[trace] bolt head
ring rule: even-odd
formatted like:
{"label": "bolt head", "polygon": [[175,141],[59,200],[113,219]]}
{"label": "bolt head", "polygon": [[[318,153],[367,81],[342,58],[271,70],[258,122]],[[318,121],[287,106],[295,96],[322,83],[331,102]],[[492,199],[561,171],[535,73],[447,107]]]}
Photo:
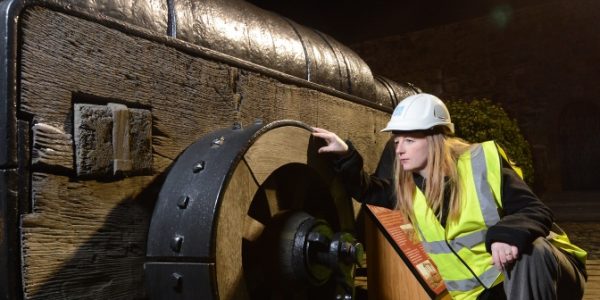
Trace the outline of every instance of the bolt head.
{"label": "bolt head", "polygon": [[202,160],[198,162],[193,166],[193,172],[196,173],[200,172],[200,171],[204,170],[205,166],[205,161],[202,161]]}
{"label": "bolt head", "polygon": [[178,200],[177,206],[182,209],[188,208],[187,207],[189,203],[189,196],[183,195],[185,196],[181,196]]}
{"label": "bolt head", "polygon": [[180,274],[176,272],[175,272],[173,273],[172,274],[173,288],[178,291],[181,291],[183,283],[183,276]]}
{"label": "bolt head", "polygon": [[222,136],[218,138],[217,138],[212,141],[212,145],[213,147],[217,147],[223,145],[223,144],[225,140],[226,139]]}
{"label": "bolt head", "polygon": [[180,252],[181,250],[182,245],[184,237],[180,235],[175,235],[175,236],[172,240],[170,245],[172,250],[175,252]]}

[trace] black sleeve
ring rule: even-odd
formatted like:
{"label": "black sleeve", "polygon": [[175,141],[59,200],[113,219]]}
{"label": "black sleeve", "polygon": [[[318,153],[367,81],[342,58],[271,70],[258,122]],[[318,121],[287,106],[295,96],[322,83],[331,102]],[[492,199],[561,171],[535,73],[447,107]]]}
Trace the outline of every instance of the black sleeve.
{"label": "black sleeve", "polygon": [[536,196],[522,179],[509,167],[502,167],[502,201],[503,207],[501,213],[501,219],[496,225],[489,227],[486,239],[486,248],[489,253],[491,245],[495,241],[504,242],[516,246],[521,254],[530,251],[532,243],[537,237],[547,236],[552,225],[553,221],[553,215],[550,209]]}
{"label": "black sleeve", "polygon": [[[334,161],[334,167],[336,171],[340,176],[348,193],[354,198],[363,203],[386,207],[392,209],[395,205],[395,194],[393,190],[393,143],[387,143],[377,169],[374,175],[370,175],[363,170],[363,159],[359,152],[356,150],[350,141],[346,141],[349,146],[349,154],[344,157]],[[390,160],[390,149],[391,151],[391,163]]]}

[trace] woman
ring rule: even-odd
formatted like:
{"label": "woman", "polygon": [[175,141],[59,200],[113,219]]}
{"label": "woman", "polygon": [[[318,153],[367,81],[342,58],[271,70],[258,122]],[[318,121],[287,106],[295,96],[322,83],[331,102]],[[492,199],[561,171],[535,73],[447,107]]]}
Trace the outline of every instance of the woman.
{"label": "woman", "polygon": [[454,127],[445,104],[432,94],[417,94],[404,99],[395,109],[387,126],[383,131],[392,133],[395,156],[393,176],[378,175],[370,176],[363,172],[362,159],[350,142],[345,142],[335,134],[324,129],[314,128],[314,135],[327,143],[318,153],[333,153],[339,156],[335,164],[351,195],[362,202],[399,209],[413,225],[425,249],[437,266],[452,297],[458,299],[578,299],[582,298],[585,279],[585,251],[573,245],[554,223],[551,211],[532,192],[503,156],[503,151],[492,141],[473,145],[453,136]]}

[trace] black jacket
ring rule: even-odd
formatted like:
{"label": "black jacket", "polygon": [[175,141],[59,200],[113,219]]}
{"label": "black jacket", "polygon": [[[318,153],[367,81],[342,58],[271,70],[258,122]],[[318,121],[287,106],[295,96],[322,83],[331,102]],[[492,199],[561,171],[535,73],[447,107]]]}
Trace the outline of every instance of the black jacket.
{"label": "black jacket", "polygon": [[[508,166],[502,166],[502,202],[501,221],[489,228],[486,238],[486,248],[489,253],[492,243],[497,241],[507,243],[515,246],[519,249],[519,253],[527,253],[531,248],[532,243],[536,238],[547,236],[553,222],[553,215],[550,209],[537,197],[520,177]],[[362,157],[349,141],[350,151],[348,155],[335,161],[333,165],[341,177],[349,194],[354,198],[364,203],[391,208],[395,207],[396,199],[393,189],[393,172],[394,150],[392,141],[387,144],[374,176],[363,171],[363,161]],[[416,174],[415,183],[424,191],[424,179]],[[447,213],[443,213],[441,223],[445,224]]]}

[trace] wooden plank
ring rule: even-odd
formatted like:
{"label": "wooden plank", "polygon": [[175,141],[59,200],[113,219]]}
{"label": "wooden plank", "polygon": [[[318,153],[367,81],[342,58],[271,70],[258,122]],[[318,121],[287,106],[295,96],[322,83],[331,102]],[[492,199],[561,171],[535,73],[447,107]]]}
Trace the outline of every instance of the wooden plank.
{"label": "wooden plank", "polygon": [[35,173],[32,182],[32,191],[35,196],[35,212],[22,217],[22,244],[25,291],[25,299],[67,298],[74,295],[92,298],[121,298],[140,297],[144,295],[142,280],[142,266],[144,259],[147,229],[149,218],[157,191],[151,189],[142,192],[139,187],[152,185],[152,177],[146,176],[133,177],[114,182],[76,182],[68,177]]}
{"label": "wooden plank", "polygon": [[586,266],[588,275],[588,278],[583,299],[588,300],[593,300],[600,299],[600,260],[597,259],[587,260]]}

